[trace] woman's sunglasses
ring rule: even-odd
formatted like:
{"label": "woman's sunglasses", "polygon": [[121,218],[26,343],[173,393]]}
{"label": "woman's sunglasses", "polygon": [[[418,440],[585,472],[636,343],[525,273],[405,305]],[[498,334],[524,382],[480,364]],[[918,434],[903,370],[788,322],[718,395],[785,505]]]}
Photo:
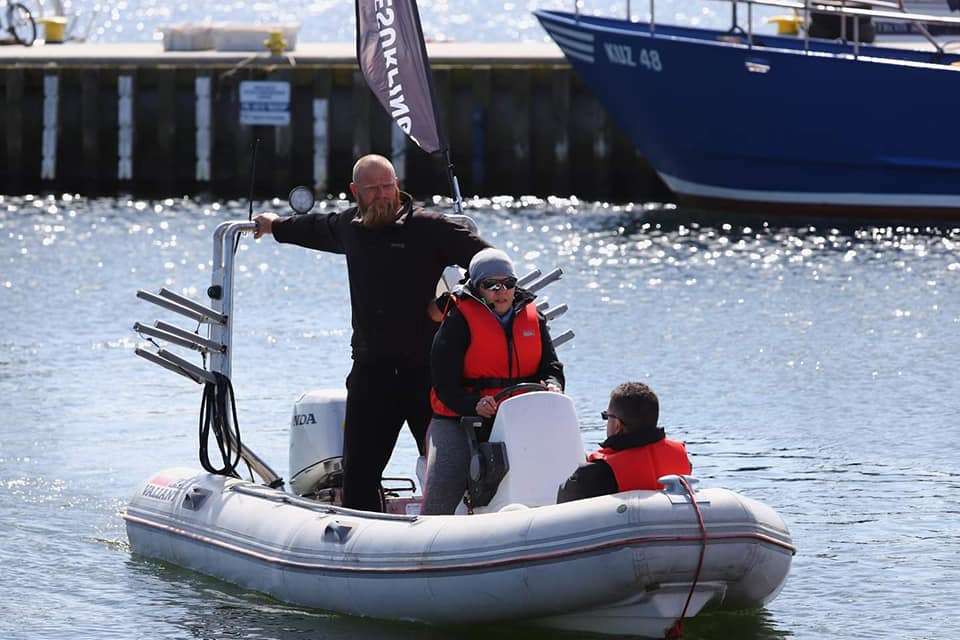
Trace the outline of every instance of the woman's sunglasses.
{"label": "woman's sunglasses", "polygon": [[491,291],[504,290],[512,289],[516,287],[518,280],[514,277],[509,277],[504,279],[494,279],[490,278],[482,280],[478,283],[478,286],[483,289]]}

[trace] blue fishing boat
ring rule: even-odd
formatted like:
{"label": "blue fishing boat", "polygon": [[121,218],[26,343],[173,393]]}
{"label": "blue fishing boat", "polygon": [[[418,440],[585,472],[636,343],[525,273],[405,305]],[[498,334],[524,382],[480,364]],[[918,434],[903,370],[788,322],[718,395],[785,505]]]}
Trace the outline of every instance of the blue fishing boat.
{"label": "blue fishing boat", "polygon": [[[746,28],[737,27],[737,2],[733,2],[732,27],[728,30],[706,29],[542,10],[534,13],[584,82],[681,201],[714,209],[775,213],[910,218],[960,218],[960,130],[954,117],[960,104],[960,56],[929,34],[929,26],[958,27],[960,19],[907,13],[887,4],[868,1],[871,7],[776,0],[746,3]],[[754,4],[791,8],[801,28],[798,35],[755,34],[750,25]],[[907,23],[922,37],[923,48],[907,42],[865,44],[874,36],[873,21]],[[833,39],[811,38],[810,18],[834,17],[840,33]]]}

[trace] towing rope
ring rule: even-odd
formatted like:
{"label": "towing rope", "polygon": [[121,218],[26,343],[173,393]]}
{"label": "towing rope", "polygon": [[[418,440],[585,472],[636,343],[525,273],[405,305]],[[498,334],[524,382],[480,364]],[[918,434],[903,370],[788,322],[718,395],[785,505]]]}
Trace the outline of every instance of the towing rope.
{"label": "towing rope", "polygon": [[[212,372],[216,379],[216,383],[207,382],[204,389],[201,406],[199,428],[199,455],[201,464],[208,473],[239,478],[236,468],[241,458],[241,440],[233,389],[231,382],[226,376],[218,372]],[[216,467],[211,463],[209,453],[211,431],[216,439],[221,459],[222,466]],[[231,411],[228,413],[228,398]]]}
{"label": "towing rope", "polygon": [[708,537],[702,515],[691,487],[683,476],[678,476],[681,484],[688,495],[689,496],[697,518],[700,530],[700,549],[698,561],[694,576],[683,608],[679,618],[674,623],[671,627],[666,630],[665,637],[668,640],[675,640],[681,637],[683,630],[683,621],[686,615],[693,594],[700,576],[705,555],[706,546]]}

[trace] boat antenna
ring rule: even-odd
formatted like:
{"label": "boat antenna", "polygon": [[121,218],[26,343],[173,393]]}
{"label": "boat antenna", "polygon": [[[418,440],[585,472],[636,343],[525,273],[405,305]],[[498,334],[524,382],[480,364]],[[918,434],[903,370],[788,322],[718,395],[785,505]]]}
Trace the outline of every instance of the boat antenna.
{"label": "boat antenna", "polygon": [[248,216],[248,220],[252,220],[256,170],[257,154],[260,141],[260,137],[256,137],[252,146],[252,156],[250,176],[248,202],[249,207]]}
{"label": "boat antenna", "polygon": [[[248,198],[248,220],[252,221],[254,204],[255,177],[256,173],[257,154],[260,141],[260,137],[256,137],[252,145],[252,154],[250,174]],[[240,237],[238,233],[234,242],[233,251],[235,255],[239,245]]]}
{"label": "boat antenna", "polygon": [[444,151],[445,158],[447,163],[447,168],[453,199],[454,215],[461,215],[463,211],[462,199],[458,181],[452,161],[449,146]]}

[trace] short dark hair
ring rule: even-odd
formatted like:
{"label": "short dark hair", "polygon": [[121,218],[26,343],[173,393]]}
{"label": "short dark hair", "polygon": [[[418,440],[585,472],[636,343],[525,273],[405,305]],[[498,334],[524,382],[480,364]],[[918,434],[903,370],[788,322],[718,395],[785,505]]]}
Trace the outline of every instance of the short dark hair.
{"label": "short dark hair", "polygon": [[657,427],[659,416],[659,401],[653,390],[644,383],[636,382],[628,382],[618,385],[611,393],[608,407],[610,412],[620,418],[624,424],[625,431],[634,432]]}

